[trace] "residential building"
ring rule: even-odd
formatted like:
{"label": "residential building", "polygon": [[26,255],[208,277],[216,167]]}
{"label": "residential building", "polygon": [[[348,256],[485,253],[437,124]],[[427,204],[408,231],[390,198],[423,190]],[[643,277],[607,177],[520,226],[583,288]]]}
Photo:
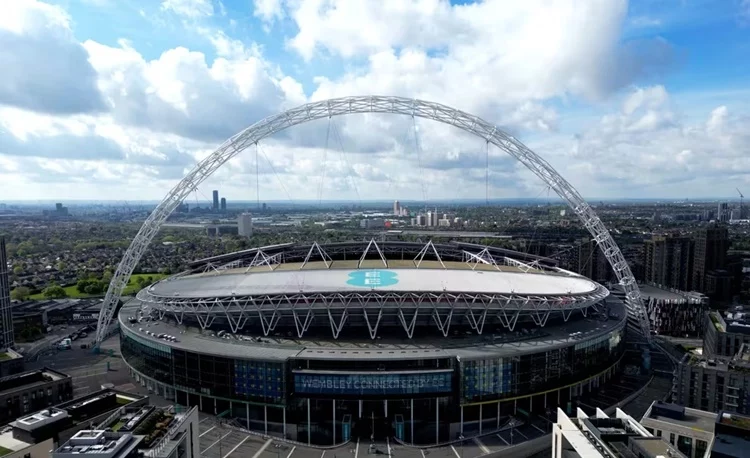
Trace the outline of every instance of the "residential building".
{"label": "residential building", "polygon": [[14,336],[13,321],[10,297],[10,285],[8,260],[6,250],[6,245],[4,237],[0,237],[0,352],[3,352],[14,345]]}
{"label": "residential building", "polygon": [[219,199],[219,191],[217,190],[213,190],[212,197],[213,197],[212,204],[212,209],[215,210],[219,210],[219,204],[220,206]]}
{"label": "residential building", "polygon": [[687,237],[665,236],[655,236],[645,242],[644,256],[645,282],[689,292],[692,288],[692,271],[693,253],[695,242]]}
{"label": "residential building", "polygon": [[730,220],[730,216],[729,204],[726,202],[721,202],[718,204],[717,215],[717,221],[722,222],[726,222]]}
{"label": "residential building", "polygon": [[710,271],[724,268],[729,244],[728,228],[718,225],[715,225],[699,230],[695,237],[695,241],[693,265],[693,273],[692,288],[703,293],[707,293],[706,276]]}
{"label": "residential building", "polygon": [[726,318],[718,311],[711,311],[705,314],[704,323],[705,332],[703,338],[703,355],[707,358],[723,357],[730,358],[737,354],[743,344],[750,344],[750,310],[746,310],[742,307],[737,307],[726,313]]}
{"label": "residential building", "polygon": [[674,402],[687,407],[708,411],[716,411],[723,410],[743,414],[750,413],[750,351],[750,345],[743,344],[737,354],[731,358],[708,358],[687,354],[679,363],[675,371],[672,397]]}
{"label": "residential building", "polygon": [[718,413],[714,429],[714,439],[710,449],[710,458],[734,458],[748,456],[750,444],[750,417],[724,412],[722,411]]}
{"label": "residential building", "polygon": [[675,404],[665,403],[661,401],[654,401],[644,415],[640,422],[650,433],[667,441],[689,458],[704,458],[714,439],[714,430],[717,417],[717,413],[689,408]]}
{"label": "residential building", "polygon": [[365,218],[360,221],[360,228],[365,229],[383,229],[385,226],[385,220],[382,218]]}
{"label": "residential building", "polygon": [[400,203],[398,202],[400,201],[396,200],[393,205],[393,215],[396,216],[402,216]]}
{"label": "residential building", "polygon": [[46,368],[0,378],[0,406],[5,406],[0,411],[0,425],[27,414],[59,403],[71,399],[73,395],[72,380],[70,376],[50,369]]}
{"label": "residential building", "polygon": [[611,266],[601,250],[594,241],[587,238],[584,238],[577,241],[578,247],[577,251],[574,253],[575,257],[573,261],[575,271],[586,277],[602,283],[609,281],[612,274]]}
{"label": "residential building", "polygon": [[253,233],[253,221],[251,213],[241,213],[238,218],[238,235],[245,237],[252,237]]}
{"label": "residential building", "polygon": [[558,408],[557,413],[557,422],[553,425],[552,444],[552,458],[559,458],[579,457],[584,458],[634,457],[649,458],[665,457],[680,458],[687,456],[661,438],[653,435],[637,421],[619,409],[615,409],[615,417],[611,418],[598,408],[595,417],[588,417],[580,408],[574,418],[568,417],[564,411]]}
{"label": "residential building", "polygon": [[220,200],[220,210],[223,212],[225,212],[227,208],[227,203],[226,198],[222,197]]}
{"label": "residential building", "polygon": [[126,458],[144,456],[157,456],[161,458],[196,458],[200,457],[198,407],[193,407],[185,412],[176,412],[175,407],[159,408],[152,406],[145,406],[138,409],[130,410],[124,409],[116,411],[95,429],[86,429],[78,431],[68,440],[52,452],[51,458],[83,458],[87,455],[97,458]]}

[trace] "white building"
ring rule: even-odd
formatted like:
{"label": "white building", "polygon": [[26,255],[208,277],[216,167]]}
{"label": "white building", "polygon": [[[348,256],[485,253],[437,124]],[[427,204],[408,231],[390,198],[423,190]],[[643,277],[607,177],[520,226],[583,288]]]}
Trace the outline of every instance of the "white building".
{"label": "white building", "polygon": [[709,450],[714,438],[714,433],[717,417],[717,413],[688,408],[682,406],[654,401],[642,418],[640,423],[651,433],[666,440],[690,458],[703,458]]}
{"label": "white building", "polygon": [[400,204],[398,200],[396,200],[393,205],[393,215],[396,216],[401,216],[401,208]]}
{"label": "white building", "polygon": [[644,426],[618,408],[615,412],[615,417],[611,418],[601,410],[597,408],[595,417],[589,417],[581,409],[577,409],[577,415],[573,418],[568,417],[563,410],[558,408],[557,413],[557,422],[553,425],[552,444],[552,458],[605,458],[630,456],[646,458],[668,457],[675,458],[685,458],[687,457],[661,438],[653,436]]}
{"label": "white building", "polygon": [[248,213],[242,213],[238,218],[238,235],[246,237],[252,237],[253,233],[253,223],[252,214]]}

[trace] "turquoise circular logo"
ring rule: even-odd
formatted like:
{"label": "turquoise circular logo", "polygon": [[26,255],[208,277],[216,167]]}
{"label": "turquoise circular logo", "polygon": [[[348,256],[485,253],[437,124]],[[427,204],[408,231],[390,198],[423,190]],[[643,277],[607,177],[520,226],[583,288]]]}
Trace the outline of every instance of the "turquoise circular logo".
{"label": "turquoise circular logo", "polygon": [[347,284],[352,286],[368,288],[372,288],[392,286],[398,283],[398,275],[394,272],[386,270],[360,270],[349,273],[349,277]]}

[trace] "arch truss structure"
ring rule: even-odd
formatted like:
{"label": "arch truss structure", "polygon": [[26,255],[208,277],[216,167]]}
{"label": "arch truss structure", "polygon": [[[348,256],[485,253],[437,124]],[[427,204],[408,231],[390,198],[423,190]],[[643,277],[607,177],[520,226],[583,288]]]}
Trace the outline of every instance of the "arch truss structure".
{"label": "arch truss structure", "polygon": [[173,211],[205,180],[230,159],[260,141],[287,128],[315,120],[350,114],[367,113],[396,114],[427,119],[453,126],[475,135],[506,152],[524,165],[560,196],[576,214],[602,251],[612,268],[625,295],[629,327],[643,336],[647,343],[651,342],[650,326],[643,300],[630,268],[623,255],[607,228],[591,207],[571,184],[555,171],[552,166],[522,143],[496,126],[476,116],[438,103],[392,96],[353,96],[326,100],[306,104],[266,118],[254,124],[225,141],[210,155],[199,163],[171,190],[146,220],[123,257],[109,285],[99,317],[96,338],[97,345],[105,338],[107,328],[114,316],[121,295],[135,267],[162,225]]}

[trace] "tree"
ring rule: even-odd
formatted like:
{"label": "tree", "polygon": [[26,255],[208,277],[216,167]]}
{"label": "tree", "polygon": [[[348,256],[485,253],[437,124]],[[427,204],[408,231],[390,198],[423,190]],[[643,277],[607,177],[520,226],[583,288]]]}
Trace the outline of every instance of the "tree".
{"label": "tree", "polygon": [[102,276],[102,281],[103,281],[108,284],[111,280],[113,276],[113,275],[112,271],[108,269],[109,270],[105,270]]}
{"label": "tree", "polygon": [[13,273],[18,276],[19,275],[21,275],[24,271],[23,267],[21,266],[15,266],[13,269]]}
{"label": "tree", "polygon": [[30,290],[28,287],[20,286],[16,288],[11,292],[11,298],[15,300],[22,301],[26,299],[30,294]]}
{"label": "tree", "polygon": [[42,292],[43,296],[47,298],[63,298],[67,297],[67,293],[60,285],[53,284],[45,288]]}
{"label": "tree", "polygon": [[56,269],[59,271],[63,271],[66,269],[66,265],[63,261],[59,261],[56,266]]}

